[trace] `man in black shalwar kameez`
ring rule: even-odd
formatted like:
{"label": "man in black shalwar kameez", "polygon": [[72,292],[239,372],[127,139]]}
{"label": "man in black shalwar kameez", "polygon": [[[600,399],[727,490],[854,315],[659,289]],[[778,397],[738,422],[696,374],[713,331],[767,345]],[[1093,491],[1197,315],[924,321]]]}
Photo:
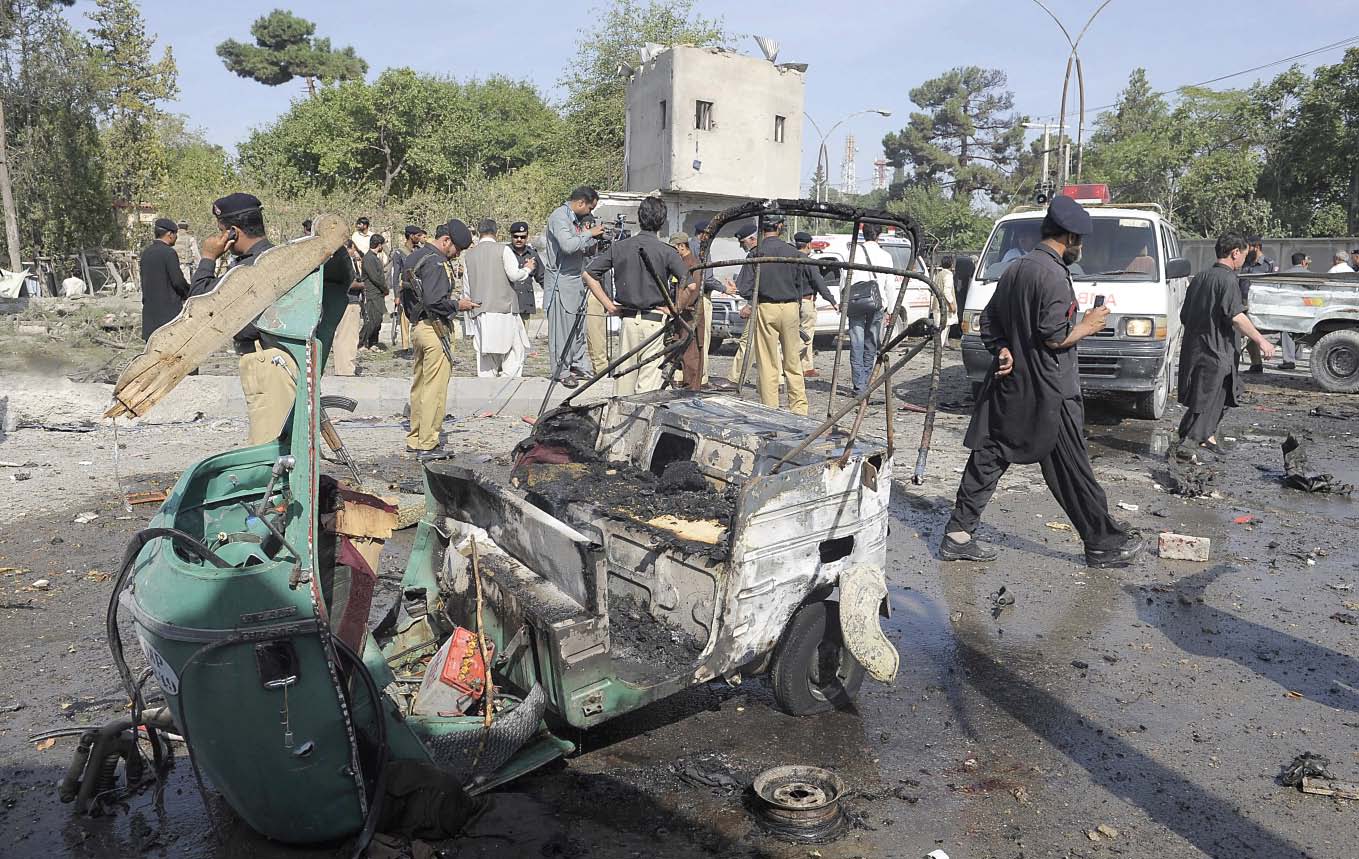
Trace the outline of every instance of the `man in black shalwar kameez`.
{"label": "man in black shalwar kameez", "polygon": [[1238,369],[1238,332],[1257,345],[1263,358],[1273,358],[1274,347],[1259,333],[1247,316],[1237,274],[1246,256],[1246,241],[1238,234],[1226,234],[1218,239],[1215,250],[1217,261],[1212,267],[1196,275],[1190,283],[1180,313],[1183,335],[1178,372],[1178,401],[1187,408],[1178,430],[1180,444],[1172,455],[1186,461],[1194,457],[1193,445],[1198,445],[1218,453],[1224,452],[1216,437],[1217,428],[1228,407],[1237,406],[1241,385]]}
{"label": "man in black shalwar kameez", "polygon": [[1093,474],[1083,436],[1083,409],[1075,348],[1078,341],[1103,329],[1109,312],[1106,306],[1093,307],[1077,322],[1078,305],[1067,266],[1079,259],[1082,237],[1092,232],[1091,216],[1070,197],[1058,196],[1053,201],[1042,224],[1040,245],[1008,266],[981,318],[982,340],[995,359],[992,372],[984,382],[964,443],[971,452],[939,553],[942,560],[994,560],[997,551],[971,537],[1000,479],[1011,463],[1040,463],[1046,484],[1083,539],[1087,565],[1094,567],[1120,566],[1130,562],[1142,548],[1141,537],[1128,532],[1109,515],[1106,496]]}

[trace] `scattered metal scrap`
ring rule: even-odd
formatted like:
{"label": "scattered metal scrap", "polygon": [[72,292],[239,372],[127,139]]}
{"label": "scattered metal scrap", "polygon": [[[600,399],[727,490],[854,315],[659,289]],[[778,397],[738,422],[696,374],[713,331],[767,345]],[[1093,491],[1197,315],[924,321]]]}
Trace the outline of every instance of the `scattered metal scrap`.
{"label": "scattered metal scrap", "polygon": [[1312,493],[1326,493],[1348,495],[1355,489],[1352,485],[1336,481],[1332,474],[1309,472],[1306,453],[1300,442],[1291,433],[1282,444],[1285,472],[1283,480],[1286,487]]}
{"label": "scattered metal scrap", "polygon": [[753,786],[757,819],[766,830],[777,837],[794,842],[817,843],[835,839],[845,831],[848,821],[839,803],[846,791],[843,781],[832,772],[814,766],[781,766],[765,771],[755,778]]}

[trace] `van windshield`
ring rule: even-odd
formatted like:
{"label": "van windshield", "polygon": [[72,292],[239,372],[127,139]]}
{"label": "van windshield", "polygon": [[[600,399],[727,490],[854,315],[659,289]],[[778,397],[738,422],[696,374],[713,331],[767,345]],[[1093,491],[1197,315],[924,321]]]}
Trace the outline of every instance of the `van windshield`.
{"label": "van windshield", "polygon": [[[1081,259],[1070,267],[1073,280],[1107,279],[1125,281],[1158,281],[1160,271],[1159,256],[1153,222],[1144,218],[1103,216],[1095,215],[1093,219],[1093,233],[1084,239]],[[998,280],[1012,261],[1032,250],[1038,244],[1042,217],[1010,220],[998,225],[987,248],[980,270],[979,280]]]}

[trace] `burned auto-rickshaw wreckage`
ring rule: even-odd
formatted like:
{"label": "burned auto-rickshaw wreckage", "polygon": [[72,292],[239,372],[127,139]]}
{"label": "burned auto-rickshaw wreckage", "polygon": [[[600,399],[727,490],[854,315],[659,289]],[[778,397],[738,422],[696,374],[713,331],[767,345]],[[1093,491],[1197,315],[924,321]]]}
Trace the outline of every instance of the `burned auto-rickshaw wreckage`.
{"label": "burned auto-rickshaw wreckage", "polygon": [[[321,474],[323,429],[317,323],[321,310],[321,265],[344,240],[340,218],[317,218],[317,234],[268,250],[254,266],[232,269],[213,293],[190,299],[177,320],[156,332],[119,381],[109,416],[141,415],[250,318],[300,367],[291,422],[277,441],[211,455],[186,470],[148,527],[134,535],[115,581],[107,615],[109,647],[132,704],[128,717],[84,733],[61,794],[87,812],[148,782],[141,746],[150,743],[157,785],[172,756],[166,734],[183,737],[201,791],[205,775],[245,823],[269,838],[298,844],[355,837],[357,855],[376,830],[441,837],[455,834],[479,794],[574,750],[549,725],[589,728],[693,685],[767,674],[781,709],[807,715],[849,703],[867,672],[885,682],[895,677],[898,657],[877,620],[887,606],[884,572],[894,445],[891,376],[928,345],[935,349],[914,482],[922,482],[939,385],[940,345],[932,326],[887,338],[867,392],[830,409],[821,423],[727,395],[665,390],[576,407],[582,388],[541,418],[515,452],[510,486],[497,485],[447,460],[425,464],[425,503],[398,598],[380,625],[368,629],[378,552],[398,518],[393,503]],[[942,309],[944,297],[916,271],[797,257],[709,261],[710,240],[726,223],[776,212],[896,228],[921,247],[920,228],[902,215],[782,198],[733,207],[714,217],[702,239],[699,268],[755,265],[754,307],[763,265],[810,264],[903,277],[891,311],[899,316],[909,279],[924,281]],[[886,439],[859,436],[871,393],[886,395]],[[119,621],[129,621],[147,666],[133,674]],[[667,349],[665,378],[694,333],[681,321]],[[630,351],[590,381],[628,369]],[[127,787],[115,779],[118,759],[126,760]]]}

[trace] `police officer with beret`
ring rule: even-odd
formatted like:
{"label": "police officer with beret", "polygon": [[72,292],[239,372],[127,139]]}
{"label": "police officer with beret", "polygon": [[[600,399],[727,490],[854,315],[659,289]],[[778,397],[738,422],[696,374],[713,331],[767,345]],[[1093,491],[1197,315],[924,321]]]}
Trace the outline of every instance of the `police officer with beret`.
{"label": "police officer with beret", "polygon": [[410,429],[406,441],[407,451],[422,460],[445,457],[440,441],[440,432],[447,405],[447,392],[452,367],[449,337],[452,317],[458,312],[471,310],[479,306],[468,298],[455,296],[446,262],[456,258],[473,244],[472,234],[464,222],[454,219],[436,228],[434,239],[406,259],[406,267],[411,273],[411,285],[403,293],[404,311],[412,323],[412,342],[414,354],[413,376],[410,394]]}
{"label": "police officer with beret", "polygon": [[[775,408],[779,406],[780,372],[788,390],[788,406],[792,413],[805,416],[808,411],[801,357],[800,309],[804,292],[811,289],[809,283],[813,278],[810,265],[769,265],[761,274],[759,295],[755,297],[755,269],[748,264],[742,267],[736,283],[739,294],[748,301],[759,300],[747,327],[754,326],[753,342],[758,366],[757,387],[762,404]],[[759,257],[801,257],[796,248],[779,237],[785,225],[785,216],[775,213],[760,217],[761,238],[752,255]]]}
{"label": "police officer with beret", "polygon": [[534,283],[541,289],[544,283],[544,268],[537,251],[529,242],[529,228],[527,222],[517,221],[510,225],[510,248],[521,269],[533,262],[533,267],[530,276],[514,283],[514,289],[518,302],[518,312],[526,327],[535,308]]}
{"label": "police officer with beret", "polygon": [[179,315],[185,299],[190,296],[190,286],[179,263],[179,258],[174,248],[178,238],[178,226],[175,221],[160,217],[154,223],[154,239],[141,253],[139,261],[139,280],[142,296],[142,338],[147,339],[157,329]]}
{"label": "police officer with beret", "polygon": [[1107,306],[1093,306],[1081,317],[1068,267],[1080,259],[1083,237],[1092,233],[1092,217],[1071,198],[1061,195],[1053,199],[1041,227],[1041,241],[1033,250],[1007,267],[980,320],[983,343],[994,357],[991,373],[983,383],[964,443],[971,451],[940,550],[941,560],[990,561],[998,552],[971,537],[998,483],[1011,463],[1040,463],[1045,482],[1083,540],[1088,567],[1122,566],[1130,562],[1142,548],[1141,536],[1129,532],[1109,515],[1107,497],[1093,474],[1083,436],[1084,411],[1077,366],[1076,343],[1104,328],[1109,312]]}
{"label": "police officer with beret", "polygon": [[[233,345],[239,357],[239,370],[249,421],[248,443],[254,445],[278,439],[287,424],[295,399],[298,368],[286,351],[252,322],[235,335]],[[238,192],[216,200],[212,207],[220,233],[203,239],[200,248],[202,255],[191,282],[191,295],[210,293],[222,279],[216,275],[217,262],[225,253],[232,255],[227,270],[254,264],[272,245],[266,237],[261,202],[252,195]],[[333,338],[346,304],[346,294],[353,280],[353,272],[341,248],[322,268],[322,308],[315,335],[319,343],[322,371],[327,362]]]}

